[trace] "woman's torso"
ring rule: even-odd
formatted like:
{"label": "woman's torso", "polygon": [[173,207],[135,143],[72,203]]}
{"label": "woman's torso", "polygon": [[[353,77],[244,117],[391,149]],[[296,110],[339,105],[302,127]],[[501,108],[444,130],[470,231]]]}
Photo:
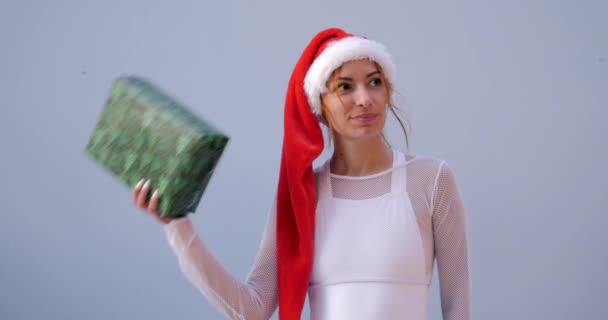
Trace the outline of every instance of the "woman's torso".
{"label": "woman's torso", "polygon": [[408,162],[403,154],[394,150],[393,167],[373,175],[361,177],[348,177],[331,174],[327,162],[319,169],[317,176],[318,200],[315,225],[315,251],[309,293],[312,320],[340,319],[394,319],[406,316],[410,319],[426,319],[427,298],[432,269],[432,236],[428,229],[430,218],[429,206],[421,204],[415,212],[410,196],[411,192],[420,192],[415,198],[421,202],[429,202],[423,188],[408,188],[408,183],[416,183],[408,179]]}

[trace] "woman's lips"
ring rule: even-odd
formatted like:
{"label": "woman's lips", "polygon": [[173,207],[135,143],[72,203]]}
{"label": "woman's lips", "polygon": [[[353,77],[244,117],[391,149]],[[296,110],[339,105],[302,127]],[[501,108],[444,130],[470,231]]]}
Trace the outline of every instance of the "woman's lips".
{"label": "woman's lips", "polygon": [[367,123],[372,121],[376,119],[377,115],[375,114],[361,114],[363,115],[359,115],[352,117],[352,119],[363,123]]}

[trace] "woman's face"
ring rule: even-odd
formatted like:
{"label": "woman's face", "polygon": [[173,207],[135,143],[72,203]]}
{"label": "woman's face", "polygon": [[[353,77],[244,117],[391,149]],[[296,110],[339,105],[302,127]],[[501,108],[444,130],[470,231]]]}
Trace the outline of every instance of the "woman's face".
{"label": "woman's face", "polygon": [[376,64],[368,60],[355,60],[345,63],[331,78],[328,82],[329,91],[322,96],[322,100],[324,107],[324,115],[337,138],[346,139],[354,139],[367,138],[381,135],[385,122],[388,105],[388,88]]}

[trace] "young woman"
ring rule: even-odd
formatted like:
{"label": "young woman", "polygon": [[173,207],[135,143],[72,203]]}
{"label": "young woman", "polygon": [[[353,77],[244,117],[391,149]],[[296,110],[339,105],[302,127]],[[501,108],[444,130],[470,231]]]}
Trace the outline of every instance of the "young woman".
{"label": "young woman", "polygon": [[[443,318],[449,320],[467,320],[471,318],[471,295],[468,259],[466,215],[453,173],[445,161],[431,157],[405,154],[390,147],[384,139],[383,130],[387,114],[391,109],[395,68],[391,56],[383,45],[364,37],[349,34],[340,29],[331,28],[319,32],[304,50],[291,76],[285,104],[284,138],[277,196],[269,216],[257,257],[246,280],[242,283],[230,275],[199,238],[188,217],[171,220],[157,212],[158,192],[154,192],[149,203],[145,201],[153,183],[143,180],[133,189],[133,201],[164,224],[166,235],[185,275],[215,306],[231,319],[269,319],[278,306],[280,320],[300,319],[307,293],[310,301],[311,320],[426,319],[428,294],[435,260],[438,264]],[[320,124],[328,126],[335,149],[329,161],[314,171],[311,164],[323,151],[323,137]]]}

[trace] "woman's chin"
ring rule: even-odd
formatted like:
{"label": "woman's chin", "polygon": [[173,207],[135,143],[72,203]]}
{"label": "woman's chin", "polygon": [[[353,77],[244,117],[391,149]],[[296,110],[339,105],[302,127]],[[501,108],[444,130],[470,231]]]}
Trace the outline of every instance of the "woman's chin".
{"label": "woman's chin", "polygon": [[382,130],[376,129],[378,128],[359,128],[355,130],[354,130],[347,136],[349,140],[360,140],[381,139],[382,137]]}

